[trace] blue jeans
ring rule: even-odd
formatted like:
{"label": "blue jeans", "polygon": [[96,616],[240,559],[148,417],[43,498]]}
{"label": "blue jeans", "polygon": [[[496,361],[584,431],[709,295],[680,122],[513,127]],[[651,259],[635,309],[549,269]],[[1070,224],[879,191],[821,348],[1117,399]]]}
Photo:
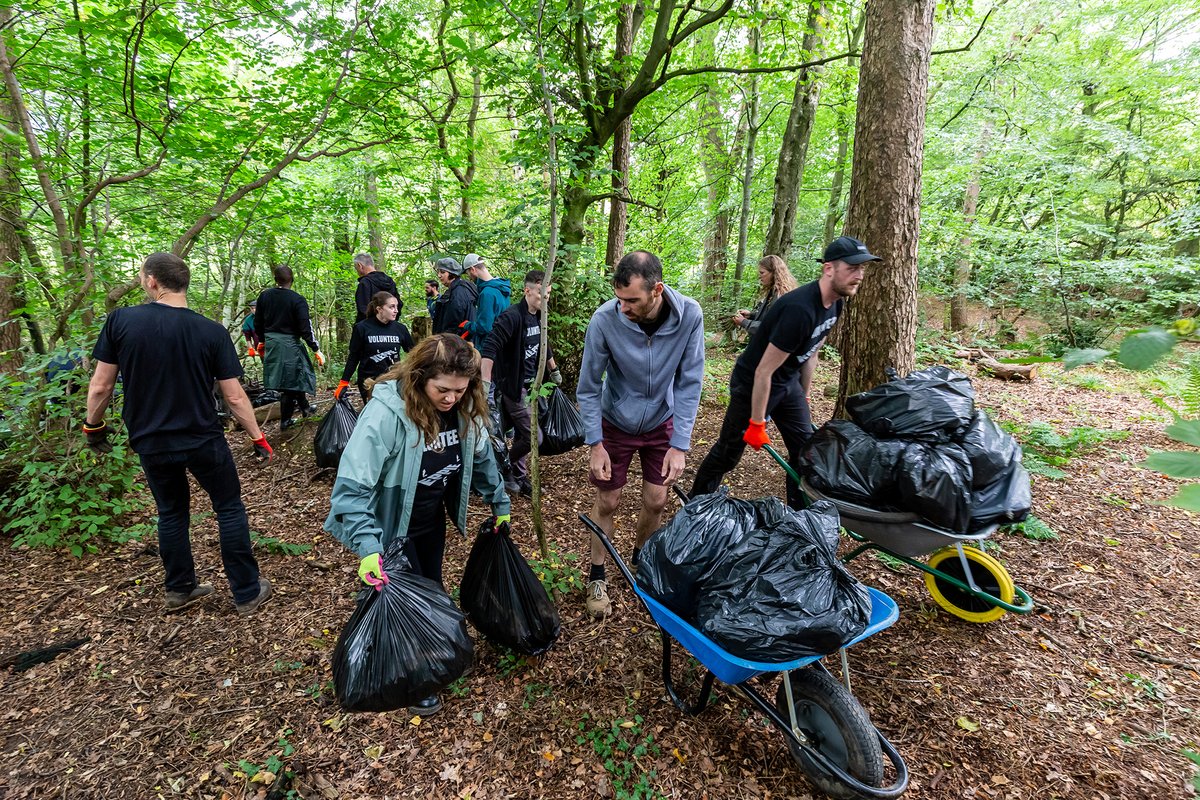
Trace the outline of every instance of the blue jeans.
{"label": "blue jeans", "polygon": [[189,593],[197,586],[197,582],[189,532],[190,514],[190,492],[187,474],[189,470],[209,496],[218,522],[220,547],[224,568],[236,604],[253,600],[259,594],[259,568],[252,551],[246,510],[240,495],[240,483],[230,449],[224,438],[216,437],[209,442],[189,450],[141,455],[140,460],[159,512],[158,533],[160,555],[164,563],[166,591]]}

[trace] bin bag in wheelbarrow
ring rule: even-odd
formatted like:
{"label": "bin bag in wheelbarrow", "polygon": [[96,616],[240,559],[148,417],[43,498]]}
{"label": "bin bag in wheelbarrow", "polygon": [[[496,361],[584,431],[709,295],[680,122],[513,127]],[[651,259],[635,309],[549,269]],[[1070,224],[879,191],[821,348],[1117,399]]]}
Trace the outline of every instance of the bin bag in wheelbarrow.
{"label": "bin bag in wheelbarrow", "polygon": [[467,560],[460,585],[460,603],[467,618],[482,635],[495,643],[527,655],[540,655],[552,646],[560,633],[560,618],[554,603],[511,537],[508,522],[502,523],[496,531],[489,518],[481,525]]}
{"label": "bin bag in wheelbarrow", "polygon": [[988,486],[1007,474],[1012,463],[1020,460],[1021,454],[1019,446],[1013,437],[999,427],[982,409],[976,411],[969,425],[956,440],[966,453],[972,465],[972,488],[977,490]]}
{"label": "bin bag in wheelbarrow", "polygon": [[897,490],[900,508],[919,514],[934,525],[960,533],[967,532],[971,514],[972,467],[967,455],[960,446],[953,444],[927,444],[909,441],[905,446],[896,470]]}
{"label": "bin bag in wheelbarrow", "polygon": [[389,581],[378,590],[369,586],[360,591],[354,611],[340,634],[332,658],[335,694],[345,710],[381,712],[404,708],[439,691],[461,676],[473,660],[473,644],[467,632],[464,616],[439,584],[412,572],[401,551],[402,544],[388,549],[382,560]]}
{"label": "bin bag in wheelbarrow", "polygon": [[837,556],[839,516],[833,504],[823,499],[804,511],[789,511],[777,525],[755,529],[738,544],[704,584],[698,597],[697,622],[703,633],[736,657],[765,662],[780,662],[832,653],[864,631],[870,620],[871,600],[868,590],[849,573]]}
{"label": "bin bag in wheelbarrow", "polygon": [[318,468],[336,468],[357,422],[357,413],[351,405],[349,400],[344,394],[335,402],[333,407],[322,420],[315,434],[313,449]]}
{"label": "bin bag in wheelbarrow", "polygon": [[849,420],[833,419],[817,430],[806,446],[800,461],[801,469],[816,488],[824,494],[882,510],[896,507],[897,465],[907,444],[900,440],[878,440]]}
{"label": "bin bag in wheelbarrow", "polygon": [[865,430],[879,438],[898,438],[912,441],[949,442],[962,429],[970,423],[975,410],[973,389],[966,375],[942,366],[936,366],[913,372],[904,378],[897,378],[889,369],[890,381],[846,399],[846,407],[852,420]]}
{"label": "bin bag in wheelbarrow", "polygon": [[573,401],[556,385],[548,399],[539,400],[539,424],[542,434],[542,439],[538,446],[539,455],[551,456],[565,453],[584,444],[585,430],[581,416]]}
{"label": "bin bag in wheelbarrow", "polygon": [[994,523],[1009,524],[1025,520],[1028,516],[1032,503],[1030,479],[1018,456],[997,479],[983,488],[971,492],[970,530],[975,531]]}
{"label": "bin bag in wheelbarrow", "polygon": [[696,592],[701,581],[709,576],[720,560],[758,524],[755,506],[750,502],[730,497],[728,489],[722,485],[716,492],[695,496],[678,511],[668,524],[654,533],[640,551],[636,579],[638,586],[646,593],[686,619],[694,620]]}

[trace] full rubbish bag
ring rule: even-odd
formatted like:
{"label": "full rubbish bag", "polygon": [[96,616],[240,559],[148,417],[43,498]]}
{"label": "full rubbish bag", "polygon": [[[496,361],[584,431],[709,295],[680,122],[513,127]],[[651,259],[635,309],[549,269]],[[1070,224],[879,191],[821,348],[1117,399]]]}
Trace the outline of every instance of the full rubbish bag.
{"label": "full rubbish bag", "polygon": [[333,407],[322,420],[315,434],[313,450],[318,468],[337,468],[340,458],[350,438],[356,424],[358,415],[344,394],[335,402]]}
{"label": "full rubbish bag", "polygon": [[879,438],[894,438],[935,443],[951,441],[957,433],[970,424],[975,411],[973,388],[967,376],[943,366],[934,366],[899,378],[894,371],[889,370],[890,382],[847,398],[846,407],[852,420],[865,430]]}
{"label": "full rubbish bag", "polygon": [[897,492],[901,507],[918,514],[935,525],[960,533],[967,531],[971,513],[972,470],[970,461],[962,448],[953,444],[931,445],[917,442],[906,444],[897,468]]}
{"label": "full rubbish bag", "polygon": [[496,531],[491,520],[486,520],[480,528],[464,568],[459,598],[467,618],[482,635],[495,643],[527,655],[540,655],[555,643],[560,631],[560,618],[554,603],[511,537],[508,523],[502,523]]}
{"label": "full rubbish bag", "polygon": [[565,453],[584,444],[585,432],[583,421],[574,403],[559,387],[555,386],[550,396],[539,400],[539,415],[538,420],[542,433],[542,439],[538,446],[539,455],[550,456]]}
{"label": "full rubbish bag", "polygon": [[817,430],[806,446],[800,462],[801,469],[816,488],[823,493],[852,502],[877,508],[889,507],[896,502],[897,466],[907,444],[899,440],[878,440],[849,420],[833,419]]}
{"label": "full rubbish bag", "polygon": [[731,654],[745,659],[775,663],[834,652],[867,629],[872,601],[867,589],[852,576],[837,557],[839,515],[833,504],[823,499],[802,512],[790,511],[776,525],[754,529],[737,545],[705,583],[698,597],[697,620],[703,632]]}
{"label": "full rubbish bag", "polygon": [[1020,462],[1019,457],[996,480],[981,489],[974,490],[971,495],[970,530],[975,531],[992,524],[1009,524],[1023,521],[1028,517],[1032,503],[1032,498],[1029,474]]}
{"label": "full rubbish bag", "polygon": [[473,661],[473,643],[468,634],[464,616],[439,584],[412,572],[402,553],[402,542],[388,549],[382,559],[388,581],[378,588],[366,587],[359,593],[356,608],[340,634],[332,658],[335,692],[341,706],[348,711],[383,712],[407,707],[445,688],[464,673]]}
{"label": "full rubbish bag", "polygon": [[758,524],[757,508],[751,502],[730,497],[728,487],[721,486],[716,492],[695,496],[677,512],[669,523],[651,535],[640,551],[636,580],[642,590],[684,618],[691,619],[695,612],[695,595],[701,581],[708,577],[720,560]]}
{"label": "full rubbish bag", "polygon": [[1005,475],[1014,461],[1019,461],[1021,456],[1020,447],[1012,436],[1003,430],[982,410],[977,410],[970,423],[958,438],[958,443],[966,453],[972,465],[972,487],[977,490],[988,486]]}

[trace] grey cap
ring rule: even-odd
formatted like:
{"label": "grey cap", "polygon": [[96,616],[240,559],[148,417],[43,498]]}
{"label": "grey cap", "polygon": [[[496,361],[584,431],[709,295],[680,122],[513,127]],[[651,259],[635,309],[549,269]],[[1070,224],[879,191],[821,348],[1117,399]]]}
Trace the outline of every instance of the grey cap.
{"label": "grey cap", "polygon": [[466,270],[476,266],[484,262],[483,258],[477,254],[473,253],[469,253],[465,258],[463,262],[463,269]]}
{"label": "grey cap", "polygon": [[436,261],[435,268],[436,271],[445,271],[453,275],[461,275],[463,271],[463,266],[455,259],[451,257],[444,257]]}

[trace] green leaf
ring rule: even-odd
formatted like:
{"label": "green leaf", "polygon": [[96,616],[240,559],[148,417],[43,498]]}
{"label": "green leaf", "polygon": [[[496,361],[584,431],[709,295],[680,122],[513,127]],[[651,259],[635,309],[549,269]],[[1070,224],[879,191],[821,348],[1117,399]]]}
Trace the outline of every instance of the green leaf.
{"label": "green leaf", "polygon": [[1143,461],[1137,465],[1143,468],[1159,472],[1174,478],[1195,478],[1200,477],[1200,453],[1195,453],[1176,451],[1159,451],[1152,453]]}
{"label": "green leaf", "polygon": [[1183,443],[1200,447],[1200,420],[1179,420],[1166,428],[1165,432],[1170,438]]}
{"label": "green leaf", "polygon": [[1117,358],[1122,365],[1135,370],[1146,370],[1172,350],[1178,340],[1173,334],[1160,328],[1152,328],[1147,330],[1131,334],[1122,341]]}
{"label": "green leaf", "polygon": [[1160,504],[1176,507],[1195,512],[1200,512],[1200,484],[1190,484],[1180,488],[1177,494]]}
{"label": "green leaf", "polygon": [[1062,360],[1064,369],[1069,370],[1077,368],[1085,365],[1099,362],[1110,355],[1110,351],[1102,349],[1096,349],[1074,349],[1067,351],[1064,355]]}

